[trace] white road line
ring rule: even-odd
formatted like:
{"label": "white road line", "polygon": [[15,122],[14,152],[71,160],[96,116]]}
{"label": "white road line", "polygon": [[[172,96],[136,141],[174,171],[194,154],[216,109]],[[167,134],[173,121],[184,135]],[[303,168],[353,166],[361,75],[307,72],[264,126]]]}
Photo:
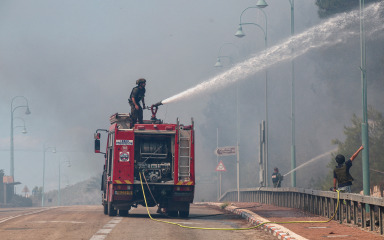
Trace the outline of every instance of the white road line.
{"label": "white road line", "polygon": [[104,240],[105,239],[107,235],[93,235],[90,240]]}
{"label": "white road line", "polygon": [[25,216],[34,214],[46,211],[52,209],[57,208],[55,207],[53,208],[47,208],[40,210],[30,212],[23,214],[12,216],[7,217],[0,219],[0,223],[2,223],[15,218]]}
{"label": "white road line", "polygon": [[68,221],[34,221],[37,223],[68,223],[79,224],[83,224],[87,222]]}
{"label": "white road line", "polygon": [[107,236],[113,229],[116,225],[122,221],[122,218],[114,218],[111,220],[95,233],[90,239],[91,240],[104,240]]}
{"label": "white road line", "polygon": [[95,234],[108,234],[113,230],[111,229],[99,229],[99,231]]}
{"label": "white road line", "polygon": [[103,226],[104,230],[106,228],[113,228],[117,225],[115,224],[109,224],[109,223]]}

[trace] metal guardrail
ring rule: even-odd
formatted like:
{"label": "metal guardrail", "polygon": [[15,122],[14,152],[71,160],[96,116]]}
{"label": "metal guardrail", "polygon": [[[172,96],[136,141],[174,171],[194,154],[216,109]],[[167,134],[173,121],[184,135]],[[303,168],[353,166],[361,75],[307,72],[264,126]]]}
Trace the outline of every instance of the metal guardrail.
{"label": "metal guardrail", "polygon": [[[337,205],[337,194],[336,192],[297,188],[247,188],[245,189],[240,189],[240,202],[256,202],[284,207],[300,209],[316,215],[327,217],[331,217]],[[367,196],[351,193],[340,193],[340,206],[334,220],[344,223],[352,224],[360,226],[365,229],[368,227],[370,231],[377,231],[383,236],[383,222],[384,198]],[[220,197],[219,201],[224,202],[237,202],[237,189],[230,189]]]}

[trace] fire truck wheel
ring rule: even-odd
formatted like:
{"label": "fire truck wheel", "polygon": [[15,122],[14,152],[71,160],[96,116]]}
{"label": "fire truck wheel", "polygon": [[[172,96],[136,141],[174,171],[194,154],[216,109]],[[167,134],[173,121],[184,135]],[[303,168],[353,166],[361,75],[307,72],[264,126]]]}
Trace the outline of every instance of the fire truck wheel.
{"label": "fire truck wheel", "polygon": [[117,210],[115,210],[111,203],[112,202],[108,202],[108,215],[111,216],[116,216],[117,214]]}
{"label": "fire truck wheel", "polygon": [[187,218],[189,215],[189,211],[179,211],[179,216],[182,218]]}
{"label": "fire truck wheel", "polygon": [[107,215],[108,215],[108,206],[105,202],[103,205],[104,209],[104,214]]}
{"label": "fire truck wheel", "polygon": [[169,211],[167,212],[168,216],[173,217],[177,217],[178,215],[178,211]]}
{"label": "fire truck wheel", "polygon": [[127,210],[119,210],[119,216],[128,216],[129,211]]}

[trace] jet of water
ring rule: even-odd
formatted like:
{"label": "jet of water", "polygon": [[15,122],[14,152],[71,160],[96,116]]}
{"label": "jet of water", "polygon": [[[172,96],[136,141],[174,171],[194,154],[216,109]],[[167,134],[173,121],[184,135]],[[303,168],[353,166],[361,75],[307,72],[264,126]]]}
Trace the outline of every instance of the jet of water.
{"label": "jet of water", "polygon": [[317,156],[302,164],[294,169],[293,169],[282,176],[284,176],[284,177],[293,172],[296,171],[301,168],[313,162],[329,155],[333,152],[337,151],[337,148],[332,150]]}
{"label": "jet of water", "polygon": [[[304,54],[313,49],[328,47],[345,42],[351,37],[359,35],[359,30],[355,31],[353,26],[358,26],[359,16],[359,11],[357,10],[348,13],[343,13],[307,30],[304,32],[291,37],[279,44],[269,48],[261,52],[257,55],[236,65],[227,71],[182,92],[166,99],[160,102],[166,104],[181,100],[187,99],[204,92],[214,91],[230,84],[244,79],[275,64],[294,59]],[[371,26],[366,31],[366,37],[379,31],[384,29],[380,15],[381,15],[384,8],[384,1],[372,4],[365,9],[365,15],[370,17],[365,19],[365,24]]]}

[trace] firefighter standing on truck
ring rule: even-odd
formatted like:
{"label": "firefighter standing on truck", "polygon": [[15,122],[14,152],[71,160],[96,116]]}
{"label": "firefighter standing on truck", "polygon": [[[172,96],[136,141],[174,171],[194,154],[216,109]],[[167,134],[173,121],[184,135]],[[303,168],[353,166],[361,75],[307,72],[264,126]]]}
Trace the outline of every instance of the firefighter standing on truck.
{"label": "firefighter standing on truck", "polygon": [[[340,190],[340,191],[350,193],[351,191],[351,187],[353,179],[354,180],[349,171],[352,165],[352,161],[356,158],[359,153],[359,152],[363,150],[363,146],[361,146],[352,156],[349,160],[345,161],[345,157],[343,155],[339,154],[335,157],[335,159],[338,164],[335,168],[333,172],[334,177],[333,182],[333,191],[336,191],[336,189]],[[336,182],[338,183],[338,187],[336,188]]]}
{"label": "firefighter standing on truck", "polygon": [[[130,96],[128,100],[131,107],[131,116],[132,126],[134,126],[137,122],[141,124],[143,123],[143,108],[145,108],[145,100],[144,102],[146,81],[144,78],[141,78],[136,81],[137,86],[132,89]],[[143,107],[141,107],[140,102],[141,101],[142,101]]]}

